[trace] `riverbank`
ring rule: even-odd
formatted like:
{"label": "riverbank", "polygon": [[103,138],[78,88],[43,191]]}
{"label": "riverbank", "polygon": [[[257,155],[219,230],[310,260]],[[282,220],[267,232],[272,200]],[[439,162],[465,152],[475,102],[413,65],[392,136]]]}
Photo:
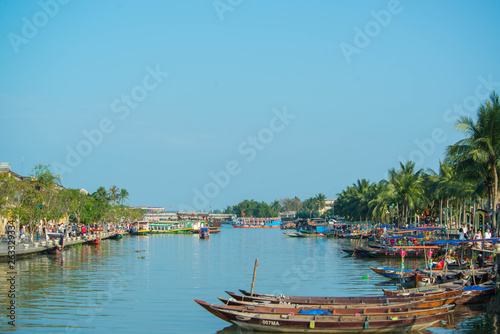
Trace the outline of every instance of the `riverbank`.
{"label": "riverbank", "polygon": [[[5,261],[12,260],[12,255],[14,255],[15,259],[23,258],[41,254],[54,247],[58,240],[51,240],[49,241],[42,241],[29,244],[30,243],[17,243],[15,246],[15,250],[9,253],[8,244],[4,243],[0,245],[0,261]],[[97,239],[98,236],[102,240],[108,239],[116,233],[114,232],[99,232],[96,234],[91,234],[83,236],[73,237],[65,237],[64,241],[65,249],[76,245],[85,244]],[[128,235],[128,233],[124,233],[124,235]]]}

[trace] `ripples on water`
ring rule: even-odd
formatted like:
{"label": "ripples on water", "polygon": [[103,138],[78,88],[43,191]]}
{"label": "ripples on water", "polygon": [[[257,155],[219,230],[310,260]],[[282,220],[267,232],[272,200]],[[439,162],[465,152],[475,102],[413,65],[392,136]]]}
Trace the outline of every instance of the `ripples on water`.
{"label": "ripples on water", "polygon": [[[344,245],[350,246],[356,241],[285,237],[279,229],[236,229],[224,226],[221,233],[212,234],[209,240],[200,240],[197,235],[157,235],[141,237],[126,237],[121,240],[104,240],[99,246],[87,245],[72,248],[59,255],[43,255],[17,261],[16,300],[16,327],[7,326],[6,311],[1,313],[0,332],[91,333],[214,333],[240,333],[241,331],[215,317],[194,303],[193,299],[199,299],[218,304],[217,296],[227,297],[223,291],[250,290],[255,260],[259,259],[255,291],[275,294],[331,296],[354,296],[381,295],[380,285],[387,281],[370,270],[369,266],[400,267],[400,260],[367,260],[353,258],[340,251]],[[4,311],[8,305],[6,279],[7,263],[0,263],[0,306]],[[419,261],[411,260],[406,262],[406,268],[419,267]],[[449,333],[453,330],[433,329],[429,332]]]}

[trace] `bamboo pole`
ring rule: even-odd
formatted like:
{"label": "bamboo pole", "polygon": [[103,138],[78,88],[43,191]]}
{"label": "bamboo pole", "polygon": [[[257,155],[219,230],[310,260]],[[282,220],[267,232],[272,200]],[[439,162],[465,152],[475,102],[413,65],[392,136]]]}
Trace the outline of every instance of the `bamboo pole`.
{"label": "bamboo pole", "polygon": [[471,264],[472,273],[473,279],[472,281],[473,285],[476,285],[475,277],[474,266],[475,265],[473,261],[474,255],[474,253],[472,253]]}
{"label": "bamboo pole", "polygon": [[258,263],[258,259],[256,259],[255,262],[253,276],[251,290],[251,295],[253,298],[254,284],[255,284],[256,272]]}

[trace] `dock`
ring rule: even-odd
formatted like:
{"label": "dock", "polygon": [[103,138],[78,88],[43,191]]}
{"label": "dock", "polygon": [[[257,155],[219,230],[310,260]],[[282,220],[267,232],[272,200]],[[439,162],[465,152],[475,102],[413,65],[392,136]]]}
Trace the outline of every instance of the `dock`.
{"label": "dock", "polygon": [[[41,254],[50,249],[56,244],[58,243],[58,240],[51,240],[47,242],[43,241],[37,242],[33,244],[23,243],[16,244],[14,254],[16,260],[20,258],[28,257],[37,255]],[[81,244],[85,244],[96,239],[98,235],[102,241],[109,238],[116,233],[114,232],[102,232],[97,235],[87,235],[84,237],[65,237],[64,242],[64,247],[66,248]],[[0,262],[4,262],[10,260],[9,255],[7,243],[0,246]]]}

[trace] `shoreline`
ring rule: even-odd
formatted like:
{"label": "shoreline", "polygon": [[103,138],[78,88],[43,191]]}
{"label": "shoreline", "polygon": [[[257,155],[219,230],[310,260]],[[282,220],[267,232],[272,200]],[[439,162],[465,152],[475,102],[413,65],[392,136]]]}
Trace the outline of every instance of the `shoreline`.
{"label": "shoreline", "polygon": [[[21,258],[27,258],[33,256],[39,255],[52,248],[54,243],[50,242],[49,244],[36,246],[31,243],[19,243],[15,245],[15,255],[16,259]],[[64,247],[69,248],[77,245],[89,243],[91,241],[96,239],[96,236],[100,236],[101,240],[109,239],[116,232],[101,232],[96,235],[89,235],[89,238],[75,237],[66,237],[64,243],[65,243]],[[0,262],[7,262],[10,258],[7,244],[3,245],[3,243],[0,247]],[[127,231],[124,235],[130,235]],[[37,242],[36,244],[41,244],[41,242]],[[24,246],[28,244],[28,247]]]}

